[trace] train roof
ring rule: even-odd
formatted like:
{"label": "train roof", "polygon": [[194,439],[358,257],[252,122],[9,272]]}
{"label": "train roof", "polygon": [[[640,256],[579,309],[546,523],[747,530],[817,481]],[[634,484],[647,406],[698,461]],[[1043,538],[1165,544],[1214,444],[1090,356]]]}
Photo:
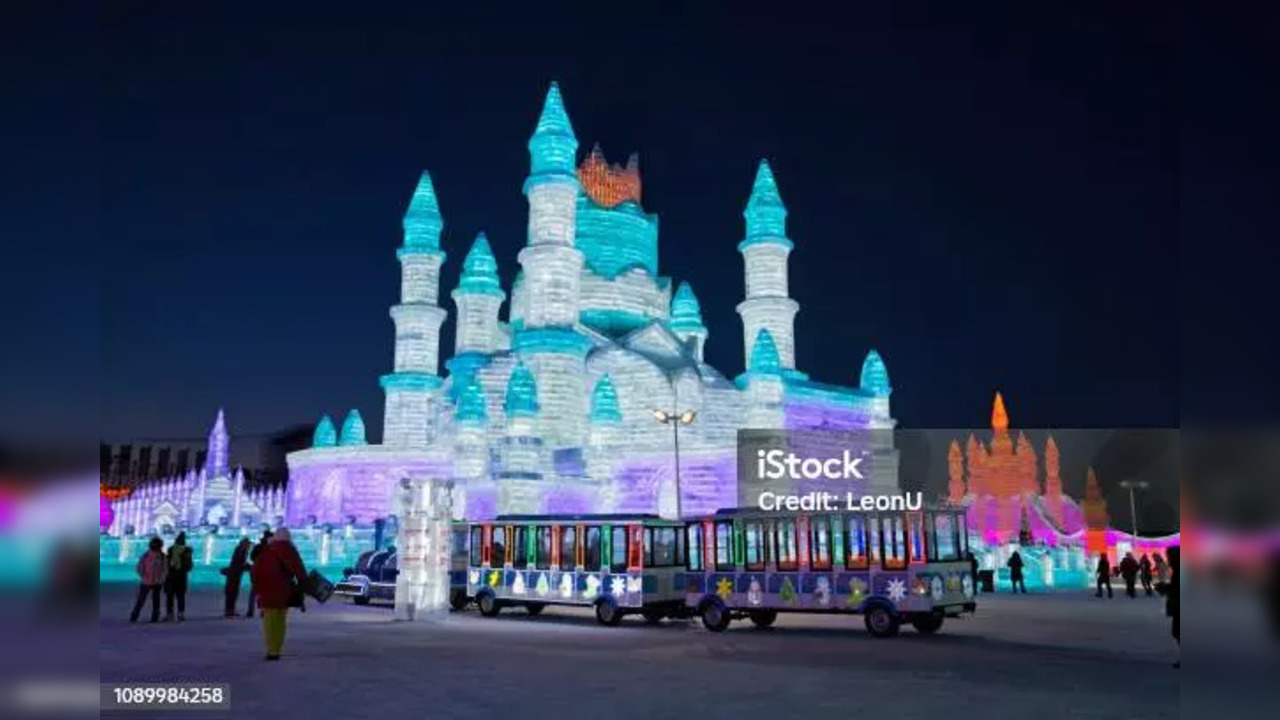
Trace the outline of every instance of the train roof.
{"label": "train roof", "polygon": [[[716,511],[711,517],[730,517],[744,515],[816,515],[849,514],[850,511],[844,510],[827,511],[805,510],[792,511],[788,510],[765,510],[758,507],[742,507],[738,508],[724,508]],[[945,504],[925,503],[918,511],[951,511],[964,512],[964,509]],[[904,512],[901,510],[870,510],[861,511],[855,514],[870,514]]]}
{"label": "train roof", "polygon": [[[643,514],[632,513],[628,514],[528,514],[500,515],[496,517],[494,521],[525,522],[611,522],[634,521],[663,521],[664,519],[655,514]],[[680,522],[675,519],[668,522]]]}

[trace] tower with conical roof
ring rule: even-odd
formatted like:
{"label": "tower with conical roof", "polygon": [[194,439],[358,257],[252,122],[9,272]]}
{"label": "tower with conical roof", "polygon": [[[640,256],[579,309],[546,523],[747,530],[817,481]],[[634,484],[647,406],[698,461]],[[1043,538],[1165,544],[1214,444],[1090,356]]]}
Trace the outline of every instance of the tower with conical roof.
{"label": "tower with conical roof", "polygon": [[486,236],[483,232],[478,234],[464,261],[459,283],[452,295],[456,305],[457,331],[455,337],[455,359],[468,354],[487,355],[497,351],[499,343],[499,310],[506,297],[499,280],[497,263]]}
{"label": "tower with conical roof", "polygon": [[755,341],[761,328],[768,330],[777,347],[783,371],[795,371],[794,319],[800,305],[789,296],[788,258],[794,244],[786,235],[786,209],[783,203],[772,171],[767,161],[762,160],[759,165],[752,192],[744,212],[746,233],[738,248],[744,259],[745,269],[745,298],[736,308],[743,320],[745,358],[749,363]]}
{"label": "tower with conical roof", "polygon": [[511,347],[537,377],[541,410],[538,435],[553,447],[580,447],[584,437],[586,398],[585,358],[592,342],[575,329],[579,319],[583,254],[575,245],[577,196],[579,189],[575,160],[578,145],[557,84],[552,82],[534,133],[528,144],[531,160],[530,173],[523,186],[529,205],[528,244],[518,255],[523,272],[523,315]]}
{"label": "tower with conical roof", "polygon": [[344,420],[338,444],[345,447],[362,446],[367,444],[364,421],[358,410],[352,408]]}
{"label": "tower with conical roof", "polygon": [[224,410],[219,409],[215,421],[208,435],[205,469],[207,475],[211,478],[227,476],[229,471],[229,434],[226,427]]}
{"label": "tower with conical roof", "polygon": [[606,373],[595,384],[591,398],[589,419],[590,423],[585,460],[587,476],[599,486],[601,512],[612,512],[616,506],[617,495],[614,477],[620,448],[624,441],[622,426],[623,420],[615,385]]}
{"label": "tower with conical roof", "polygon": [[[493,510],[492,501],[494,490],[489,473],[488,433],[489,427],[488,401],[482,384],[477,374],[470,374],[465,376],[455,376],[454,382],[463,385],[458,395],[454,412],[454,467],[455,477],[454,500],[454,515],[459,518],[490,516]],[[470,512],[469,504],[475,506],[475,512]]]}
{"label": "tower with conical roof", "polygon": [[380,378],[386,397],[383,444],[395,448],[428,448],[434,429],[431,425],[432,409],[442,384],[438,371],[439,332],[447,314],[439,305],[439,273],[446,254],[439,248],[443,222],[432,180],[428,172],[423,171],[403,220],[404,242],[397,254],[401,265],[401,302],[391,307],[390,313],[396,328],[393,372]]}
{"label": "tower with conical roof", "polygon": [[770,331],[761,327],[756,332],[749,358],[747,371],[742,378],[747,396],[747,421],[745,427],[752,429],[780,429],[786,424],[783,406],[784,386],[782,374],[783,370],[779,349]]}
{"label": "tower with conical roof", "polygon": [[689,283],[681,282],[671,302],[671,317],[670,326],[675,335],[688,346],[697,361],[702,362],[705,343],[708,337],[708,332],[703,322],[700,305]]}
{"label": "tower with conical roof", "polygon": [[506,417],[506,426],[501,455],[502,467],[497,479],[497,515],[541,512],[544,491],[543,474],[544,441],[538,431],[541,408],[539,386],[530,367],[522,362],[516,365],[507,382],[503,405]]}

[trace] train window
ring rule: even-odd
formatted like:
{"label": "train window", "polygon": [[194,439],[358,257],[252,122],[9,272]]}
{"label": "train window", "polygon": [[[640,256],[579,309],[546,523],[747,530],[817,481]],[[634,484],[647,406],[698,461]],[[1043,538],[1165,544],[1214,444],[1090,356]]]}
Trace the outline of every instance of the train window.
{"label": "train window", "polygon": [[959,512],[955,517],[958,541],[958,552],[960,557],[967,557],[969,549],[967,526],[967,519],[965,514]]}
{"label": "train window", "polygon": [[682,528],[672,528],[675,539],[674,554],[675,552],[674,564],[678,566],[684,565],[686,560],[685,547],[685,534]]}
{"label": "train window", "polygon": [[499,526],[495,526],[492,531],[492,545],[490,563],[492,567],[504,567],[506,560],[506,528]]}
{"label": "train window", "polygon": [[653,534],[654,528],[650,527],[643,528],[643,550],[644,566],[651,566],[653,562]]}
{"label": "train window", "polygon": [[934,562],[938,561],[938,552],[937,519],[939,515],[931,513],[926,516],[926,520],[924,525],[925,543],[928,562]]}
{"label": "train window", "polygon": [[590,526],[585,529],[585,555],[584,566],[586,569],[594,572],[601,568],[601,528],[597,526]]}
{"label": "train window", "polygon": [[467,554],[468,540],[468,535],[465,529],[454,529],[452,536],[452,553],[455,557]]}
{"label": "train window", "polygon": [[765,565],[764,548],[764,534],[760,522],[746,522],[745,527],[745,566],[747,570],[763,571]]}
{"label": "train window", "polygon": [[796,529],[794,520],[779,520],[776,525],[776,542],[775,547],[777,552],[776,565],[778,570],[787,571],[797,570],[798,561]]}
{"label": "train window", "polygon": [[537,569],[549,569],[552,561],[552,550],[553,546],[552,537],[552,527],[543,525],[535,527],[535,565]]}
{"label": "train window", "polygon": [[721,522],[715,524],[715,564],[717,570],[728,570],[734,568],[732,522]]}
{"label": "train window", "polygon": [[511,540],[509,549],[509,553],[513,567],[518,568],[527,568],[529,559],[528,546],[528,541],[527,541],[529,528],[526,526],[514,526],[511,532]]}
{"label": "train window", "polygon": [[922,562],[925,556],[923,522],[921,514],[917,512],[912,512],[907,514],[907,525],[909,558],[911,562]]}
{"label": "train window", "polygon": [[703,564],[702,539],[702,526],[699,524],[692,524],[686,527],[686,535],[688,543],[688,551],[687,566],[690,571],[702,571],[704,568]]}
{"label": "train window", "polygon": [[630,542],[629,546],[628,565],[629,568],[643,567],[644,563],[644,553],[643,527],[639,526],[629,526],[629,532]]}
{"label": "train window", "polygon": [[561,540],[560,563],[559,565],[561,569],[573,569],[576,565],[577,535],[575,526],[564,526],[561,530]]}
{"label": "train window", "polygon": [[938,513],[933,516],[933,540],[931,547],[933,559],[941,561],[952,561],[960,559],[959,549],[956,540],[953,515],[949,513]]}
{"label": "train window", "polygon": [[864,569],[868,567],[869,559],[866,532],[866,518],[859,515],[849,517],[848,526],[848,532],[846,538],[847,553],[845,566],[852,569]]}
{"label": "train window", "polygon": [[470,553],[469,564],[474,567],[482,566],[483,532],[482,526],[472,526],[470,530],[471,539],[470,542]]}
{"label": "train window", "polygon": [[906,544],[904,522],[903,516],[899,514],[894,514],[881,517],[882,542],[883,546],[882,551],[883,555],[882,563],[885,568],[893,568],[900,569],[906,567]]}
{"label": "train window", "polygon": [[830,520],[825,517],[812,518],[810,525],[810,557],[811,567],[815,570],[829,570],[832,566]]}
{"label": "train window", "polygon": [[867,520],[867,555],[869,563],[873,565],[880,565],[882,557],[880,522],[879,516],[873,516]]}
{"label": "train window", "polygon": [[669,527],[649,528],[652,539],[652,553],[646,565],[656,567],[670,567],[677,564],[676,552],[677,536],[677,528]]}
{"label": "train window", "polygon": [[625,572],[627,568],[627,532],[625,526],[613,526],[611,534],[611,547],[610,570],[613,572]]}

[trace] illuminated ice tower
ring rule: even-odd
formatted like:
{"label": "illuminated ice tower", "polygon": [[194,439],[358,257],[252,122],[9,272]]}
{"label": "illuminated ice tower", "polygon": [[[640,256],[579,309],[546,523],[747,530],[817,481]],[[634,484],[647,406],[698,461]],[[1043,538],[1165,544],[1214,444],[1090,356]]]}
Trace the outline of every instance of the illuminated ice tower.
{"label": "illuminated ice tower", "polygon": [[445,255],[439,244],[443,223],[430,175],[423,171],[403,221],[404,241],[397,254],[401,265],[401,302],[391,308],[390,313],[396,327],[394,359],[394,372],[380,378],[386,397],[383,444],[390,447],[426,448],[433,436],[432,411],[441,383],[437,374],[439,332],[447,313],[438,306],[439,274]]}
{"label": "illuminated ice tower", "polygon": [[464,355],[481,356],[491,354],[499,349],[500,335],[498,314],[506,296],[500,285],[497,262],[484,233],[479,233],[464,261],[459,286],[451,293],[457,308],[457,325],[454,364]]}
{"label": "illuminated ice tower", "polygon": [[593,343],[575,329],[579,319],[581,278],[585,255],[575,245],[577,196],[576,153],[578,145],[557,85],[551,84],[536,129],[528,144],[532,167],[523,187],[529,203],[528,244],[517,256],[524,272],[522,291],[526,305],[521,326],[513,340],[513,348],[537,379],[539,414],[538,435],[552,447],[580,447],[584,432],[586,403],[585,358]]}
{"label": "illuminated ice tower", "polygon": [[784,374],[793,375],[796,367],[794,344],[794,319],[800,305],[789,296],[788,273],[788,257],[794,245],[786,235],[786,209],[781,198],[772,172],[767,162],[762,160],[759,165],[752,192],[744,212],[746,236],[737,247],[745,262],[745,299],[736,306],[744,325],[744,357],[748,366],[760,329],[768,330],[777,347],[780,364]]}

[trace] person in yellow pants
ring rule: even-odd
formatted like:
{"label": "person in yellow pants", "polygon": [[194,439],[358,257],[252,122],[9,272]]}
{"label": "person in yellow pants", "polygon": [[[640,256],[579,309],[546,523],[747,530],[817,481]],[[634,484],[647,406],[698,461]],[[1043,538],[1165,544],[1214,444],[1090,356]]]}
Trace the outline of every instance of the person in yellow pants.
{"label": "person in yellow pants", "polygon": [[281,527],[272,537],[253,565],[251,571],[252,580],[261,610],[265,645],[265,659],[269,661],[280,660],[286,632],[288,608],[294,603],[295,597],[307,583],[307,573],[296,547],[292,544],[288,530]]}

